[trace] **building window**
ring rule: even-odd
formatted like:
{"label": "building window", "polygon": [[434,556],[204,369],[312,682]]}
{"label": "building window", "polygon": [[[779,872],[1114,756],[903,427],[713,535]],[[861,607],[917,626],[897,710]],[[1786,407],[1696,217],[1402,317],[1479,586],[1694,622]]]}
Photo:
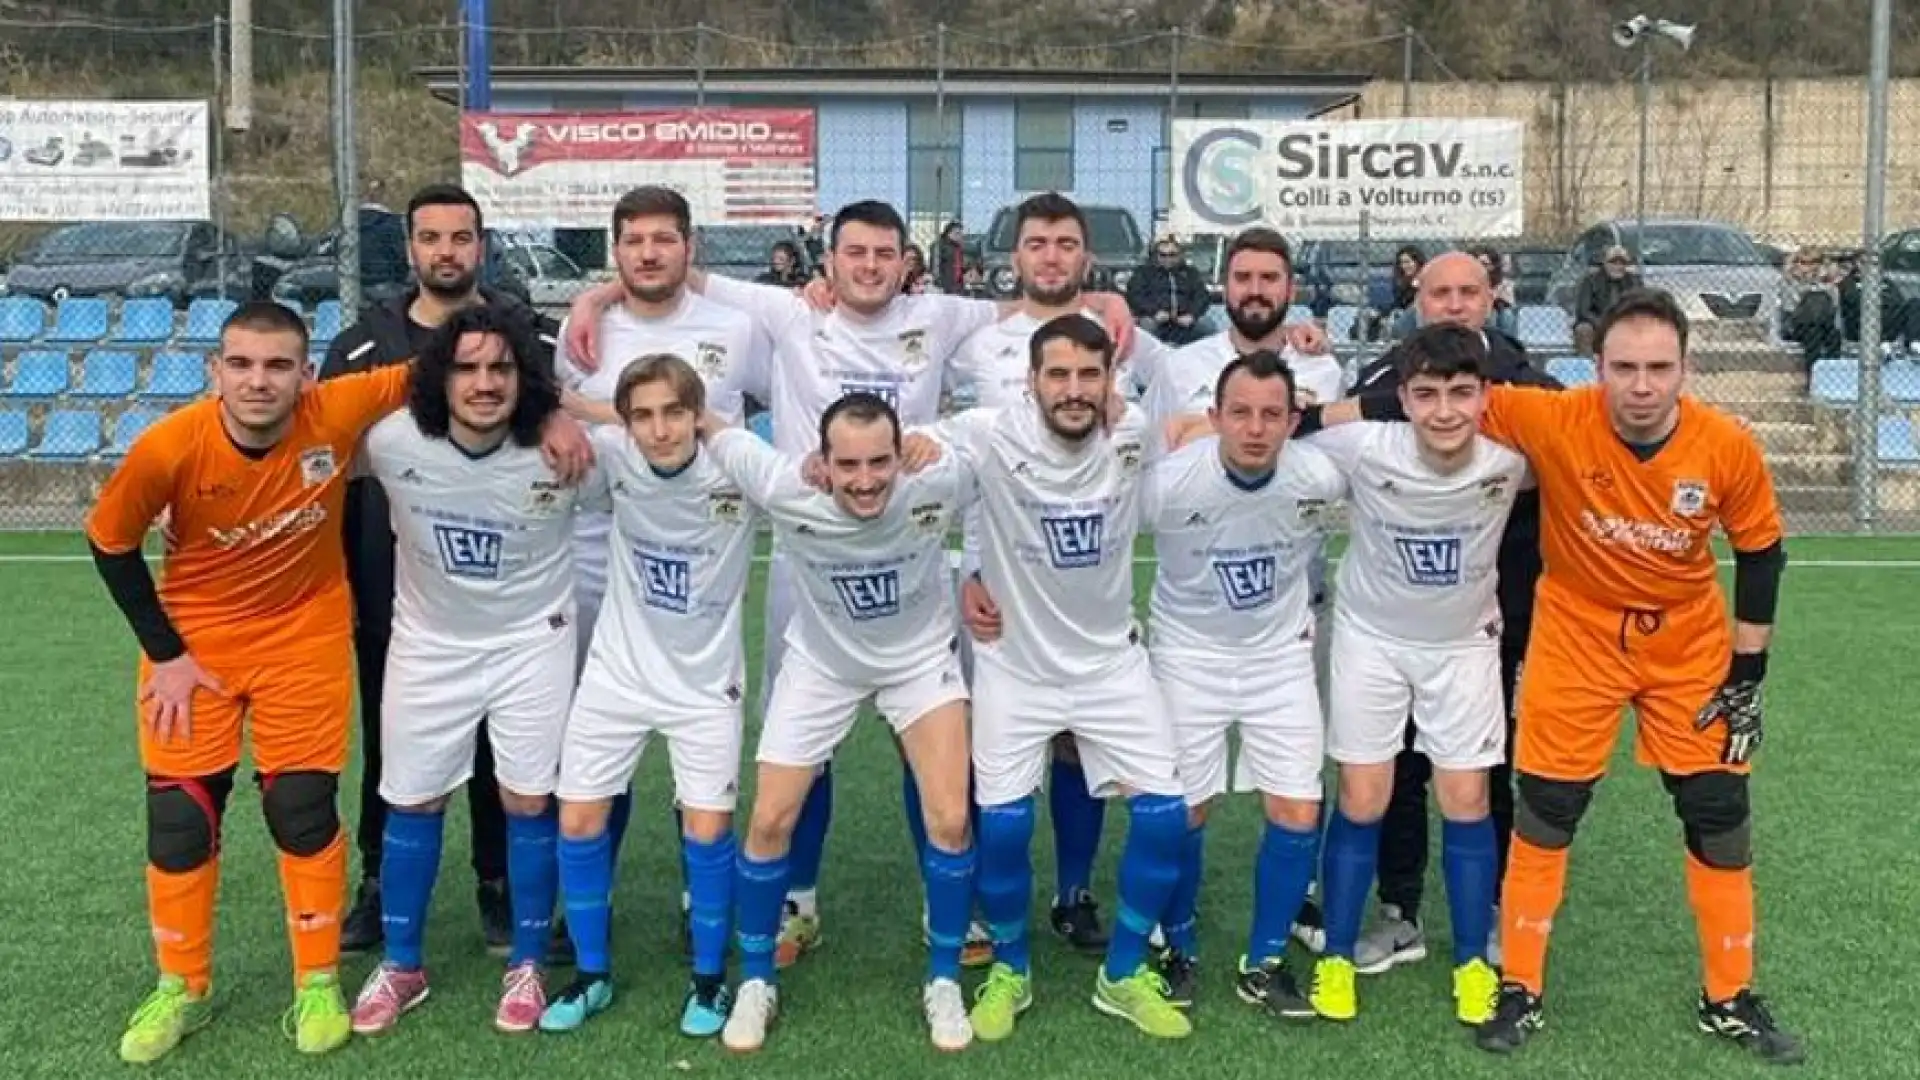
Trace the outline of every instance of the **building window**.
{"label": "building window", "polygon": [[1251,106],[1249,101],[1242,99],[1206,97],[1183,100],[1178,114],[1183,118],[1222,120],[1251,120]]}
{"label": "building window", "polygon": [[949,100],[937,111],[932,101],[917,101],[909,104],[908,120],[909,188],[909,217],[949,218],[958,216],[960,207],[960,176],[964,110],[959,102]]}
{"label": "building window", "polygon": [[1072,102],[1062,101],[1023,102],[1016,103],[1015,144],[1015,187],[1019,192],[1072,191],[1074,184],[1074,115]]}

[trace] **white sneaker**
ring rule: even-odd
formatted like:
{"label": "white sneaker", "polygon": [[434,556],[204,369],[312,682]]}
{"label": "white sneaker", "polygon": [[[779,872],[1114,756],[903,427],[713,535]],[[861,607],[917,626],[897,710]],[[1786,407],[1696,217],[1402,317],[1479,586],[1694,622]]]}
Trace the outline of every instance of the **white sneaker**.
{"label": "white sneaker", "polygon": [[1499,910],[1496,906],[1493,915],[1493,920],[1487,950],[1487,960],[1489,964],[1497,969],[1502,965],[1502,955],[1500,943],[1500,927]]}
{"label": "white sneaker", "polygon": [[740,984],[736,991],[731,1010],[721,1036],[723,1046],[730,1051],[744,1053],[758,1051],[764,1044],[768,1030],[778,1016],[778,989],[764,980],[752,979]]}
{"label": "white sneaker", "polygon": [[973,1031],[960,985],[952,979],[939,978],[928,982],[923,991],[923,1008],[934,1047],[940,1051],[957,1052],[966,1049],[973,1039]]}
{"label": "white sneaker", "polygon": [[1418,921],[1405,919],[1397,905],[1383,904],[1380,908],[1378,923],[1356,943],[1354,959],[1355,969],[1358,974],[1373,975],[1385,973],[1395,966],[1425,960],[1427,953],[1423,930]]}

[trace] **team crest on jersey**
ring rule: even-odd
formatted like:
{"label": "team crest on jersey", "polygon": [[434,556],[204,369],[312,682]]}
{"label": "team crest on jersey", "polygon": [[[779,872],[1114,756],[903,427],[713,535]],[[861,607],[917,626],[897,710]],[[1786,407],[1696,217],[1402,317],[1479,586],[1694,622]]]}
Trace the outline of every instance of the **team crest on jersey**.
{"label": "team crest on jersey", "polygon": [[730,524],[739,524],[743,516],[743,496],[740,492],[731,490],[713,492],[709,496],[709,513],[712,520]]}
{"label": "team crest on jersey", "polygon": [[530,484],[524,509],[528,516],[538,518],[552,517],[559,513],[565,505],[564,487],[555,480],[535,479]]}
{"label": "team crest on jersey", "polygon": [[695,349],[694,366],[704,379],[715,379],[724,374],[727,361],[727,348],[722,344],[711,342],[698,342]]}
{"label": "team crest on jersey", "polygon": [[921,529],[930,532],[934,532],[940,529],[946,510],[944,503],[935,501],[914,506],[909,511],[910,520]]}
{"label": "team crest on jersey", "polygon": [[495,580],[499,578],[503,543],[501,534],[497,531],[435,523],[433,531],[442,562],[444,572],[453,577],[481,580]]}
{"label": "team crest on jersey", "polygon": [[636,549],[633,553],[636,570],[641,580],[643,601],[647,606],[676,614],[687,614],[690,601],[690,568],[687,560],[657,556]]}
{"label": "team crest on jersey", "polygon": [[1233,610],[1251,610],[1271,604],[1276,596],[1276,561],[1271,554],[1244,559],[1223,559],[1214,561],[1214,569],[1228,607]]}
{"label": "team crest on jersey", "polygon": [[306,449],[300,453],[299,462],[304,485],[309,487],[324,484],[336,474],[336,465],[333,449],[329,446],[319,446]]}
{"label": "team crest on jersey", "polygon": [[1104,527],[1104,514],[1095,513],[1079,515],[1047,516],[1040,519],[1051,563],[1056,569],[1072,569],[1098,566],[1101,562]]}
{"label": "team crest on jersey", "polygon": [[1418,538],[1398,537],[1395,542],[1409,584],[1426,587],[1456,587],[1461,581],[1462,547],[1459,539],[1452,537]]}
{"label": "team crest on jersey", "polygon": [[1501,474],[1481,480],[1479,485],[1484,503],[1494,504],[1501,501],[1507,496],[1507,488],[1511,481],[1511,477],[1506,474]]}
{"label": "team crest on jersey", "polygon": [[1116,457],[1124,473],[1131,475],[1140,469],[1144,451],[1142,443],[1136,439],[1116,442],[1114,449]]}
{"label": "team crest on jersey", "polygon": [[890,569],[876,572],[833,576],[831,580],[850,618],[857,622],[898,615],[900,610],[900,590],[898,572]]}
{"label": "team crest on jersey", "polygon": [[1690,480],[1675,480],[1671,502],[1671,510],[1676,514],[1689,517],[1701,515],[1705,510],[1708,499],[1708,486],[1704,481]]}
{"label": "team crest on jersey", "polygon": [[1318,524],[1325,520],[1327,508],[1327,500],[1315,498],[1307,498],[1296,500],[1296,515],[1299,521],[1304,524]]}
{"label": "team crest on jersey", "polygon": [[898,336],[901,352],[902,365],[909,370],[915,370],[926,364],[928,359],[927,330],[919,328],[902,331]]}

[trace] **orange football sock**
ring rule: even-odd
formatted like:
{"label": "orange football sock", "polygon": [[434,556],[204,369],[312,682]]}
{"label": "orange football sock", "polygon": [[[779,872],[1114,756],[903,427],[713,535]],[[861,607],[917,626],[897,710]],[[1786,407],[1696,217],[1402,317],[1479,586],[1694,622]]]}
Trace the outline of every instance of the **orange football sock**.
{"label": "orange football sock", "polygon": [[146,868],[150,920],[158,968],[164,974],[182,977],[194,996],[207,994],[211,979],[214,923],[219,874],[217,857],[192,870],[181,873],[166,872],[150,865]]}
{"label": "orange football sock", "polygon": [[325,849],[314,856],[296,856],[281,851],[278,861],[286,909],[296,982],[311,973],[336,971],[340,952],[340,926],[346,899],[347,859],[344,833],[339,833]]}
{"label": "orange football sock", "polygon": [[1501,927],[1500,945],[1504,980],[1519,984],[1538,996],[1543,992],[1546,957],[1553,919],[1564,894],[1568,857],[1568,850],[1541,848],[1515,834],[1511,842],[1508,866],[1503,884],[1500,909]]}
{"label": "orange football sock", "polygon": [[1751,985],[1754,965],[1754,935],[1755,923],[1752,868],[1723,869],[1706,866],[1689,851],[1686,861],[1686,875],[1689,898],[1696,920],[1702,954],[1705,988],[1709,1000],[1724,1001]]}

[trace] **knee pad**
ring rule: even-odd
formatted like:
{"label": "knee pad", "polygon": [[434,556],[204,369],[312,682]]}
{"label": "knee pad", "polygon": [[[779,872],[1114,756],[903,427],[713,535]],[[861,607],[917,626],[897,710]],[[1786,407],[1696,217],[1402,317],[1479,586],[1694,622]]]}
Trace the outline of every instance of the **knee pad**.
{"label": "knee pad", "polygon": [[292,771],[261,777],[263,812],[272,837],[280,851],[299,857],[312,857],[324,851],[341,834],[336,802],[338,778],[335,774],[316,771]]}
{"label": "knee pad", "polygon": [[1675,811],[1683,826],[1687,849],[1703,864],[1718,869],[1738,870],[1752,865],[1751,816],[1748,776],[1715,771],[1685,776],[1663,775],[1663,782],[1673,799]]}
{"label": "knee pad", "polygon": [[980,816],[978,846],[983,856],[1024,857],[1029,850],[1035,829],[1035,808],[1033,796],[1029,795],[1012,803],[980,807]]}
{"label": "knee pad", "polygon": [[1570,846],[1580,821],[1591,803],[1596,781],[1564,781],[1547,779],[1523,773],[1518,777],[1515,813],[1515,833],[1535,846],[1551,850],[1565,849]]}
{"label": "knee pad", "polygon": [[1171,854],[1176,857],[1186,842],[1188,831],[1188,812],[1184,798],[1142,793],[1129,799],[1129,840],[1140,844],[1153,851]]}
{"label": "knee pad", "polygon": [[218,853],[221,823],[233,781],[232,768],[211,776],[194,778],[148,777],[147,785],[148,860],[155,868],[168,873],[186,873],[207,864]]}

